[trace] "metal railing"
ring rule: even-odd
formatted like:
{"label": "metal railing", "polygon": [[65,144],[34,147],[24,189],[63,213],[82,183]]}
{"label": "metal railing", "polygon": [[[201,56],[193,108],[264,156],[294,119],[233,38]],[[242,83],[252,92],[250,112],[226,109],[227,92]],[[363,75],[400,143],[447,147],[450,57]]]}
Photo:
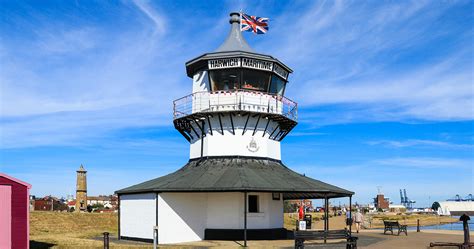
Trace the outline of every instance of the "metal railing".
{"label": "metal railing", "polygon": [[297,121],[297,103],[283,96],[269,94],[260,92],[244,90],[233,90],[235,91],[198,92],[188,95],[174,101],[174,119],[176,119],[196,113],[230,111],[243,111],[279,114],[288,118],[294,121]]}

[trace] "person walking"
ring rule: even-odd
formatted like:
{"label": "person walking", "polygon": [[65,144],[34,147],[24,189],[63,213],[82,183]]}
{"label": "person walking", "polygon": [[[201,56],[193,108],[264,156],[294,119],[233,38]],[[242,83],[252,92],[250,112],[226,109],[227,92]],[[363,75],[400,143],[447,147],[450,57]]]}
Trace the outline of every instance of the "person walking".
{"label": "person walking", "polygon": [[358,234],[360,229],[361,224],[363,221],[363,215],[361,214],[359,209],[358,208],[354,216],[355,226],[356,224],[356,230]]}

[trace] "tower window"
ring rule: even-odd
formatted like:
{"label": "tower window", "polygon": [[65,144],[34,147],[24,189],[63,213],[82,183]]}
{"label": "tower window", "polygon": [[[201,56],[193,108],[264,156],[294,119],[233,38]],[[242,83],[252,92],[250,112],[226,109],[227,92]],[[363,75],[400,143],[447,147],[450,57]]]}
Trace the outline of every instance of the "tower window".
{"label": "tower window", "polygon": [[231,70],[227,69],[225,70],[216,70],[210,71],[210,78],[212,89],[212,91],[224,91],[235,90],[240,88],[240,81],[241,71],[239,70]]}
{"label": "tower window", "polygon": [[248,198],[248,212],[251,213],[258,213],[259,211],[259,205],[258,200],[259,202],[259,196],[257,195],[249,195]]}
{"label": "tower window", "polygon": [[270,86],[269,93],[279,95],[283,95],[285,86],[285,81],[280,78],[277,76],[273,75],[271,81]]}
{"label": "tower window", "polygon": [[270,74],[271,73],[257,70],[243,70],[242,90],[243,89],[257,91],[267,92],[268,90],[269,83],[270,79]]}

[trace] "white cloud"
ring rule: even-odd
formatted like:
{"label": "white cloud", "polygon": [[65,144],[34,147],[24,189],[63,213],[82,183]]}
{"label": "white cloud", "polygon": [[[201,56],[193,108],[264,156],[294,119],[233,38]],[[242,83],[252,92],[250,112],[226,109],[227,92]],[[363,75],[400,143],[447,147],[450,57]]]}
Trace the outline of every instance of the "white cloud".
{"label": "white cloud", "polygon": [[474,149],[474,145],[470,144],[458,144],[441,141],[429,140],[413,139],[409,139],[407,140],[387,140],[369,141],[367,144],[375,146],[381,145],[383,146],[387,146],[396,148],[415,147],[439,147],[457,149]]}
{"label": "white cloud", "polygon": [[289,136],[297,137],[302,136],[316,136],[329,135],[326,133],[319,132],[307,131],[301,131],[297,132],[294,131],[290,133],[287,135]]}
{"label": "white cloud", "polygon": [[[0,112],[1,122],[0,139],[2,148],[12,148],[48,145],[61,145],[80,144],[80,140],[100,138],[115,130],[133,127],[172,125],[172,100],[184,95],[185,75],[174,73],[183,69],[184,54],[174,54],[183,42],[166,40],[157,37],[155,24],[146,23],[142,26],[136,26],[131,30],[125,27],[118,31],[109,29],[99,24],[91,28],[80,23],[58,25],[54,19],[36,23],[34,30],[27,30],[35,39],[25,40],[20,43],[8,42],[2,44],[0,56],[1,65],[0,78]],[[142,11],[137,9],[137,14],[142,15]],[[58,29],[51,32],[52,26]],[[168,61],[173,56],[176,60]]]}
{"label": "white cloud", "polygon": [[99,35],[93,27],[81,27],[81,28],[69,30],[59,30],[55,29],[41,30],[36,31],[38,38],[37,48],[39,52],[48,53],[47,56],[52,56],[55,54],[76,53],[80,53],[86,50],[94,48],[96,39]]}
{"label": "white cloud", "polygon": [[[296,70],[287,89],[287,95],[306,107],[315,107],[312,112],[317,111],[319,106],[336,107],[327,123],[369,121],[444,120],[470,120],[474,118],[474,90],[472,70],[472,32],[465,30],[463,34],[440,21],[443,16],[447,15],[452,7],[462,3],[446,3],[435,5],[428,1],[384,3],[380,5],[344,2],[317,2],[303,11],[296,13],[286,12],[271,24],[279,28],[286,27],[285,19],[295,20],[293,26],[298,28],[280,39],[272,38],[276,42],[267,46],[268,41],[260,43],[262,49],[269,50]],[[452,49],[439,49],[449,43],[455,44]],[[446,41],[446,37],[456,42]],[[431,52],[426,54],[429,47]]]}
{"label": "white cloud", "polygon": [[372,162],[376,163],[374,164],[391,166],[403,168],[408,168],[406,167],[412,168],[433,169],[437,168],[456,169],[462,168],[467,169],[472,169],[474,161],[465,159],[439,158],[435,158],[427,157],[426,158],[420,157],[397,157],[395,158],[391,158],[376,160]]}
{"label": "white cloud", "polygon": [[[109,130],[146,125],[171,125],[171,111],[173,99],[183,96],[191,90],[190,80],[184,74],[184,62],[201,53],[212,51],[225,37],[228,31],[228,15],[220,18],[201,16],[199,24],[180,16],[173,17],[181,21],[171,22],[148,1],[133,1],[133,11],[137,20],[144,16],[146,21],[138,24],[130,19],[131,26],[112,27],[84,20],[72,23],[62,23],[58,19],[35,22],[30,31],[35,38],[17,43],[6,37],[0,46],[1,71],[0,108],[4,146],[15,147],[58,143],[62,144],[75,143],[85,132],[92,137],[100,136]],[[272,30],[261,40],[249,41],[256,45],[257,51],[268,51],[296,69],[286,94],[306,108],[300,115],[302,122],[318,118],[318,125],[339,122],[358,122],[362,120],[381,120],[404,121],[412,118],[424,120],[463,120],[473,118],[472,70],[467,63],[462,67],[459,62],[472,62],[470,47],[456,53],[450,53],[436,61],[430,61],[409,69],[387,68],[390,63],[377,59],[380,54],[399,56],[401,48],[418,47],[428,40],[441,35],[450,30],[427,35],[423,24],[445,13],[445,8],[426,12],[426,2],[406,3],[395,3],[374,7],[363,4],[352,6],[347,2],[318,2],[308,7],[306,2],[290,3],[282,16],[271,17]],[[289,19],[295,20],[297,28],[287,35],[285,28]],[[255,11],[265,8],[265,4],[259,4]],[[174,32],[163,34],[172,27]],[[320,112],[320,106],[329,107]],[[186,39],[201,38],[191,42]],[[186,16],[192,10],[184,10]],[[302,133],[289,134],[297,137]],[[319,135],[308,130],[310,135]],[[202,29],[203,25],[211,28]]]}
{"label": "white cloud", "polygon": [[152,7],[147,0],[133,0],[132,2],[153,22],[156,28],[156,31],[160,34],[161,34],[165,33],[166,29],[165,22],[165,18],[164,18],[159,14],[158,14],[157,10]]}

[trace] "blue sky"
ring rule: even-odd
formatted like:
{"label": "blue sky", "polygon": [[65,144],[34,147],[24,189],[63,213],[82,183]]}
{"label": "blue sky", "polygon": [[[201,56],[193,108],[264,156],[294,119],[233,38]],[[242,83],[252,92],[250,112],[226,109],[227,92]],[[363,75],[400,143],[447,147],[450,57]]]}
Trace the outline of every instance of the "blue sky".
{"label": "blue sky", "polygon": [[290,168],[315,178],[355,191],[355,200],[366,204],[377,192],[377,186],[395,202],[399,203],[398,190],[406,187],[410,198],[416,199],[421,206],[459,194],[463,196],[473,192],[474,145],[473,26],[473,1],[226,1],[30,1],[2,1],[0,5],[0,171],[33,184],[32,193],[40,196],[48,194],[64,196],[75,191],[75,171],[82,162],[88,171],[89,195],[108,194],[118,189],[172,172],[188,162],[188,142],[172,127],[172,101],[191,92],[191,79],[186,77],[184,62],[217,48],[229,31],[228,12],[241,9],[252,15],[270,17],[270,31],[265,35],[245,34],[247,41],[256,51],[277,57],[294,70],[285,94],[299,104],[299,125],[282,142],[282,159]]}

